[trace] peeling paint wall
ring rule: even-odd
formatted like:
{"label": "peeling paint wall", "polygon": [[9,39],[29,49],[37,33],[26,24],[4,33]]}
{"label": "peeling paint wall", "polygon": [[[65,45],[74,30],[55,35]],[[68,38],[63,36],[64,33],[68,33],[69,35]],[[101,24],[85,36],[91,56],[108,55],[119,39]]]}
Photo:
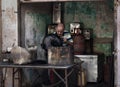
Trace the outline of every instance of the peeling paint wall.
{"label": "peeling paint wall", "polygon": [[34,56],[32,57],[37,57],[39,59],[45,60],[44,50],[41,48],[41,44],[43,39],[45,35],[48,24],[51,24],[52,18],[51,9],[52,9],[51,5],[52,7],[51,3],[35,3],[31,4],[22,4],[21,7],[21,17],[22,21],[21,19],[22,36],[21,34],[22,38],[22,45],[28,49],[31,47],[37,46],[37,51],[33,53],[35,53],[35,55],[37,54],[37,56]]}
{"label": "peeling paint wall", "polygon": [[5,52],[6,52],[8,47],[12,47],[13,45],[16,46],[18,45],[18,17],[17,19],[18,15],[18,9],[17,5],[18,7],[17,0],[11,0],[13,1],[6,0],[2,0],[1,5],[2,3],[1,7],[2,11],[2,51]]}
{"label": "peeling paint wall", "polygon": [[[2,48],[1,52],[2,50],[1,56],[2,58],[8,57],[6,58],[10,58],[10,56],[6,56],[4,57],[2,54],[3,53],[7,51],[7,48],[14,46],[18,46],[18,6],[17,8],[18,4],[18,0],[1,0],[1,19],[2,23],[1,28],[1,32],[2,34],[0,38],[3,40],[0,41],[2,44],[1,43],[2,47],[0,49]],[[6,68],[6,69],[2,69],[3,71],[3,73],[0,73],[0,75],[4,75],[4,84],[5,82],[4,86],[7,87],[12,87],[12,78],[13,80],[12,72],[13,74],[12,69],[10,69]],[[6,70],[6,76],[5,74],[4,70],[5,71]],[[3,80],[2,83],[0,83],[2,86]],[[0,87],[2,87],[1,85]]]}
{"label": "peeling paint wall", "polygon": [[[113,38],[114,20],[114,13],[113,8],[114,10],[113,1],[114,0],[106,0],[108,1],[99,2],[95,1],[89,2],[91,1],[83,2],[63,2],[64,6],[62,10],[65,12],[61,15],[63,15],[63,19],[66,26],[66,29],[69,30],[69,24],[72,22],[79,22],[85,24],[82,26],[86,29],[92,29],[93,31],[93,38]],[[40,47],[40,44],[45,34],[46,30],[48,24],[52,23],[52,3],[36,3],[30,4],[22,4],[21,8],[22,28],[23,35],[22,36],[22,40],[24,40],[22,44],[23,45],[28,48],[28,47],[36,45],[39,45],[38,48]],[[100,52],[107,54],[105,55],[109,55],[112,53],[111,48],[111,43],[104,44],[100,43],[98,44],[94,43],[94,50]],[[42,54],[38,55],[41,56],[42,56]],[[24,32],[25,30],[25,34]],[[25,41],[25,45],[24,43]],[[41,50],[40,52],[42,52]],[[37,54],[39,54],[38,52]]]}
{"label": "peeling paint wall", "polygon": [[[111,0],[110,1],[96,2],[66,2],[65,5],[64,10],[65,8],[64,13],[64,20],[66,27],[67,30],[71,29],[69,28],[69,24],[72,22],[79,22],[83,23],[84,27],[83,25],[84,30],[85,28],[88,29],[92,29],[93,31],[93,38],[113,38],[114,21],[114,16],[113,1]],[[107,43],[109,44],[94,44],[94,50],[97,51],[105,53],[106,55],[110,55],[111,53],[111,43]]]}

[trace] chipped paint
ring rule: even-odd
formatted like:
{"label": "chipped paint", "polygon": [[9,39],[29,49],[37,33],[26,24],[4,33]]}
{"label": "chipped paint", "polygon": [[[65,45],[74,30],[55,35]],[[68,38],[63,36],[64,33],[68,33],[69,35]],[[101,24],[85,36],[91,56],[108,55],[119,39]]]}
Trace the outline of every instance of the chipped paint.
{"label": "chipped paint", "polygon": [[95,48],[94,51],[100,53],[105,53],[106,55],[104,56],[108,56],[111,55],[112,51],[111,48],[112,50],[111,45],[112,44],[107,43],[109,44],[95,44],[94,47]]}
{"label": "chipped paint", "polygon": [[[85,28],[90,28],[94,30],[94,34],[96,34],[95,36],[99,38],[102,37],[100,38],[104,38],[104,36],[107,37],[112,38],[113,36],[114,23],[114,15],[113,13],[115,12],[111,11],[112,10],[108,7],[107,7],[106,3],[102,2],[76,2],[72,3],[74,2],[67,2],[66,4],[65,2],[65,7],[64,20],[66,21],[64,21],[66,25],[66,29],[69,29],[69,23],[74,22],[76,22],[75,17],[77,17],[77,22],[79,22],[83,23]],[[105,35],[107,31],[108,32],[112,34],[108,34],[108,36],[104,35],[104,33]],[[102,32],[99,32],[100,31]]]}
{"label": "chipped paint", "polygon": [[[111,5],[110,3],[113,1],[111,0],[111,2],[110,1],[104,2],[66,2],[65,5],[64,21],[66,26],[66,29],[69,30],[70,28],[69,29],[69,24],[72,22],[79,22],[84,24],[83,28],[88,28],[93,30],[93,38],[113,38],[114,21],[114,18],[113,3]],[[111,45],[107,44],[103,45],[99,45],[95,44],[97,45],[95,49],[93,50],[101,51],[101,49],[106,51],[102,52],[106,54],[106,55],[110,55],[112,53],[107,49],[111,49]],[[107,51],[109,52],[106,52]]]}
{"label": "chipped paint", "polygon": [[2,51],[6,51],[8,47],[12,47],[14,45],[18,45],[18,20],[17,15],[18,17],[17,13],[14,12],[17,12],[17,0],[11,0],[13,1],[6,0],[2,0]]}
{"label": "chipped paint", "polygon": [[[109,3],[103,2],[72,2],[65,2],[64,13],[64,22],[66,26],[66,29],[69,30],[69,24],[72,22],[80,22],[84,24],[84,28],[88,28],[93,30],[93,38],[111,38],[113,37],[114,21],[114,14],[113,10],[110,9],[113,7],[110,7]],[[25,29],[27,29],[27,31],[32,30],[32,33],[29,35],[27,36],[30,36],[32,41],[34,41],[30,44],[35,43],[35,45],[37,41],[37,43],[40,42],[41,44],[41,41],[45,34],[47,25],[50,23],[51,23],[51,17],[46,14],[39,13],[39,10],[38,12],[34,12],[34,11],[29,9],[25,14],[26,15],[30,17],[30,19],[28,18],[25,25]],[[32,24],[30,23],[30,25],[33,27],[29,28],[29,22],[31,21],[28,20],[32,20],[33,23]],[[26,16],[25,19],[27,18]],[[35,33],[36,32],[38,33]]]}
{"label": "chipped paint", "polygon": [[[43,60],[45,60],[46,59],[44,54],[44,50],[41,48],[41,44],[46,33],[46,29],[48,24],[50,24],[51,17],[46,14],[39,14],[35,13],[31,13],[26,15],[30,16],[29,17],[27,21],[25,21],[26,25],[26,30],[25,37],[26,35],[25,39],[29,40],[29,44],[28,42],[29,45],[34,45],[38,46],[37,53],[37,58]],[[32,22],[31,24],[29,20],[33,20],[32,21]],[[30,26],[34,28],[27,27]],[[29,24],[27,24],[28,22],[29,21]],[[26,16],[25,18],[27,18]]]}
{"label": "chipped paint", "polygon": [[[50,9],[50,5],[49,3],[45,3],[47,6],[48,4],[49,9],[48,11],[48,8],[43,8],[44,5],[41,3],[37,4],[36,2],[36,4],[32,4],[22,5],[22,17],[21,15],[22,21],[22,28],[23,32],[21,33],[26,37],[22,37],[23,40],[24,38],[25,42],[22,43],[25,44],[25,48],[29,49],[31,47],[37,46],[37,49],[35,53],[33,53],[33,54],[37,55],[32,57],[35,58],[43,60],[46,60],[46,58],[44,54],[45,54],[44,50],[41,48],[41,44],[46,33],[46,31],[48,24],[51,24],[52,20],[52,15],[48,13],[51,11],[49,11]],[[40,9],[41,8],[43,9]]]}

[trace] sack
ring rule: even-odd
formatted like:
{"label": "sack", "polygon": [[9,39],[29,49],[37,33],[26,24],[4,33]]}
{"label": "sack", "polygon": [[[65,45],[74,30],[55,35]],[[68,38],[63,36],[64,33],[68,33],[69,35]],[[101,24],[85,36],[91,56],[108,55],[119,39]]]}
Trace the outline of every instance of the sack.
{"label": "sack", "polygon": [[12,56],[11,60],[12,60],[14,64],[22,64],[31,62],[31,56],[29,52],[24,48],[17,46],[16,46],[12,48],[11,53],[11,58]]}

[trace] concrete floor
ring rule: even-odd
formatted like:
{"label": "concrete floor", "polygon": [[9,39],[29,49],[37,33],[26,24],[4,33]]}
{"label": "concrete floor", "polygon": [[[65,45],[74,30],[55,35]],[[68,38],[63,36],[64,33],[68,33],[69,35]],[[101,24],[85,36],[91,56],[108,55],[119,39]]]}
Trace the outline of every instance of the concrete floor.
{"label": "concrete floor", "polygon": [[[87,83],[87,85],[83,87],[110,87],[108,86],[103,83]],[[66,87],[64,86],[54,86],[57,87]],[[77,87],[75,85],[73,86],[69,86],[72,87]],[[49,86],[42,86],[45,87],[51,87]]]}
{"label": "concrete floor", "polygon": [[87,83],[86,87],[108,87],[106,84],[102,83]]}

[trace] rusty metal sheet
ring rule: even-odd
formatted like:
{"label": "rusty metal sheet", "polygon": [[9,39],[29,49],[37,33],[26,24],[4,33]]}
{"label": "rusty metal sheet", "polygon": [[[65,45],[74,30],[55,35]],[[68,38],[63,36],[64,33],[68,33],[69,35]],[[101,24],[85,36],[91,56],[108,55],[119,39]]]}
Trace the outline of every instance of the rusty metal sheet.
{"label": "rusty metal sheet", "polygon": [[73,49],[69,47],[50,47],[48,50],[48,63],[52,65],[66,65],[73,64],[73,50],[72,52]]}
{"label": "rusty metal sheet", "polygon": [[8,47],[12,47],[14,45],[18,45],[18,20],[17,15],[18,17],[17,10],[17,0],[2,0],[2,50],[3,52],[7,50]]}

